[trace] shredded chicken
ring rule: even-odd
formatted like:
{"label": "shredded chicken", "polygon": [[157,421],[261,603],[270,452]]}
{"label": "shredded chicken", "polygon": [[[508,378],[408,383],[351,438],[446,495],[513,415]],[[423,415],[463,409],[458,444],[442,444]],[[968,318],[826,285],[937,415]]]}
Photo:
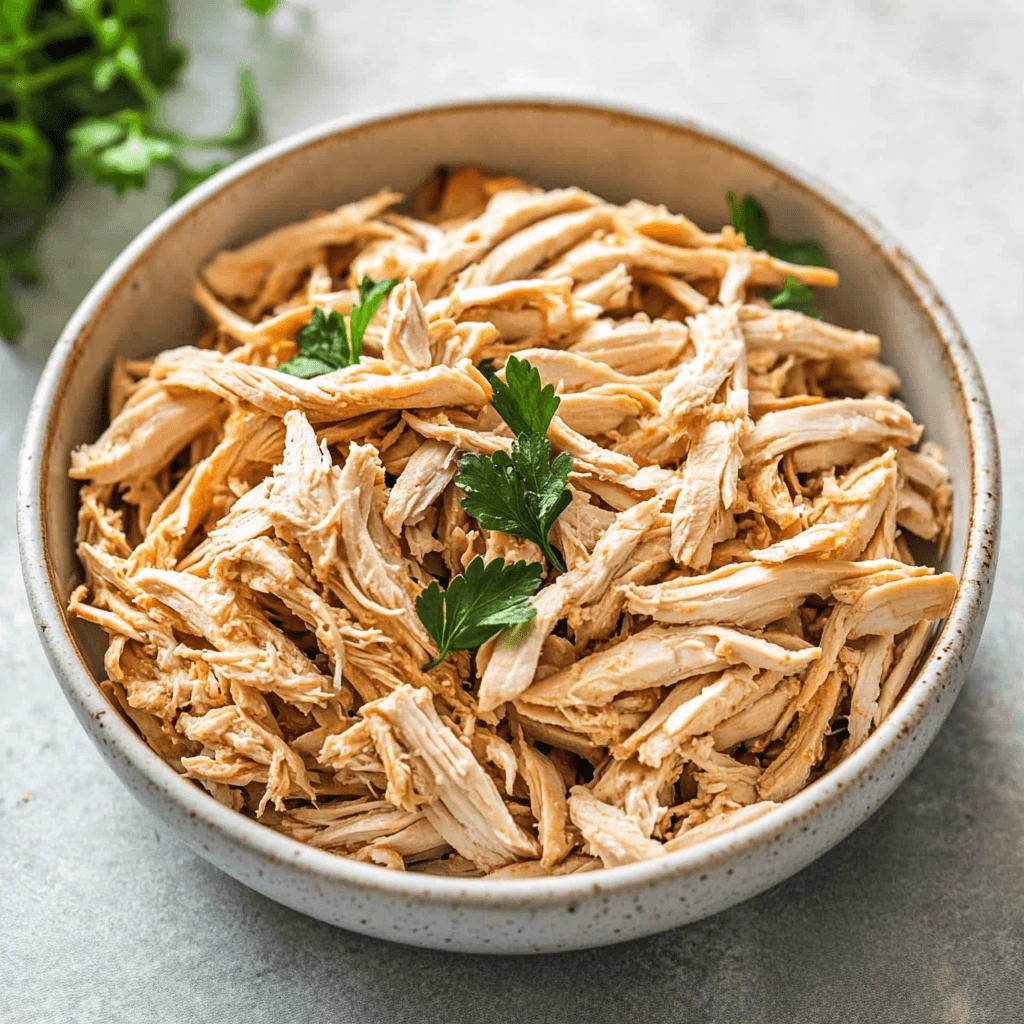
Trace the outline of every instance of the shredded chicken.
{"label": "shredded chicken", "polygon": [[[77,546],[85,580],[71,594],[68,612],[108,635],[103,690],[159,755],[220,802],[310,845],[393,870],[505,878],[568,874],[658,857],[757,819],[867,742],[904,692],[957,588],[952,576],[912,562],[908,533],[941,554],[949,535],[952,491],[943,454],[898,400],[899,377],[879,360],[880,338],[769,305],[761,293],[790,277],[820,288],[839,283],[833,270],[788,264],[747,248],[732,228],[708,234],[683,216],[637,200],[618,207],[575,187],[546,191],[474,167],[440,171],[417,190],[408,213],[389,190],[283,228],[214,259],[199,274],[194,297],[212,323],[196,345],[165,351],[149,362],[114,361],[106,431],[73,453],[69,473],[81,482]],[[548,435],[553,450],[572,456],[571,502],[550,533],[568,568],[546,567],[532,622],[424,669],[438,651],[416,612],[417,597],[435,580],[445,586],[475,558],[542,561],[537,544],[485,528],[464,511],[457,476],[460,457],[511,451],[512,435],[490,404],[489,378],[513,353],[529,362],[561,398]],[[279,371],[315,309],[350,314],[364,275],[399,280],[367,327],[358,364],[303,380]]]}

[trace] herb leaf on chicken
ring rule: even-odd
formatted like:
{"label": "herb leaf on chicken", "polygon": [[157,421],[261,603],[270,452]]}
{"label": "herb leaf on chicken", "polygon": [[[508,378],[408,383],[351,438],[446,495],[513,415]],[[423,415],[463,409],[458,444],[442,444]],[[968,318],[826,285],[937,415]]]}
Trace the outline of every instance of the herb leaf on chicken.
{"label": "herb leaf on chicken", "polygon": [[422,667],[427,670],[439,664],[450,651],[475,649],[503,629],[531,621],[536,616],[536,609],[526,599],[536,591],[543,573],[539,563],[523,561],[507,563],[499,557],[486,564],[478,555],[469,564],[462,575],[453,577],[444,591],[435,580],[416,599],[417,615],[438,647],[438,656]]}

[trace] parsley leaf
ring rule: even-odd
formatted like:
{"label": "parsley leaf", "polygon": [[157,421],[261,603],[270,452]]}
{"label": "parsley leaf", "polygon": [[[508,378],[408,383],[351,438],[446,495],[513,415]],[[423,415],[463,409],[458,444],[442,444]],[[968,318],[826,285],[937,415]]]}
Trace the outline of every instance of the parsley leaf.
{"label": "parsley leaf", "polygon": [[242,0],[242,5],[262,17],[267,16],[278,4],[279,0]]}
{"label": "parsley leaf", "polygon": [[822,313],[813,306],[813,290],[792,276],[787,276],[781,289],[769,297],[769,301],[773,308],[794,310],[808,316],[818,319],[822,319]]}
{"label": "parsley leaf", "polygon": [[368,325],[384,300],[399,282],[396,278],[385,279],[375,283],[371,278],[365,275],[358,287],[359,303],[353,307],[350,316],[350,324],[352,340],[353,362],[358,362],[361,354],[363,336]]}
{"label": "parsley leaf", "polygon": [[749,193],[741,203],[737,199],[731,190],[725,194],[730,210],[732,226],[736,232],[743,235],[747,245],[756,250],[763,251],[767,249],[768,241],[768,228],[766,215],[760,204]]}
{"label": "parsley leaf", "polygon": [[763,208],[753,196],[748,194],[740,204],[732,191],[727,191],[726,197],[730,210],[732,224],[737,233],[743,234],[747,245],[756,250],[764,251],[778,259],[801,265],[830,267],[827,254],[820,244],[813,240],[786,240],[769,235],[768,219]]}
{"label": "parsley leaf", "polygon": [[314,308],[310,321],[299,331],[295,340],[299,352],[277,368],[280,372],[306,379],[357,364],[361,359],[362,341],[367,326],[383,300],[398,283],[396,278],[375,282],[365,276],[359,287],[360,302],[353,307],[350,316],[351,339],[342,314],[333,310],[327,316],[321,307]]}
{"label": "parsley leaf", "polygon": [[826,267],[830,266],[827,255],[819,243],[813,240],[788,240],[776,238],[771,238],[767,247],[768,254],[776,258],[791,263],[801,265]]}
{"label": "parsley leaf", "polygon": [[507,564],[499,557],[486,564],[479,555],[471,561],[464,574],[454,577],[443,592],[435,581],[422,591],[416,601],[417,615],[438,648],[438,656],[423,666],[425,671],[437,666],[450,651],[475,649],[502,629],[531,621],[536,616],[536,609],[525,600],[535,592],[541,581],[542,571],[539,563],[522,561]]}
{"label": "parsley leaf", "polygon": [[[765,251],[773,257],[793,264],[830,267],[826,252],[819,243],[813,240],[788,240],[775,237],[769,234],[767,217],[763,208],[752,195],[747,195],[740,204],[735,195],[731,190],[726,193],[733,227],[737,232],[743,234],[747,245],[756,250]],[[813,306],[813,290],[792,276],[788,276],[781,289],[768,295],[768,300],[775,309],[791,309],[818,319],[823,315]]]}
{"label": "parsley leaf", "polygon": [[247,66],[243,64],[238,73],[238,88],[239,106],[234,118],[227,128],[219,135],[203,140],[191,140],[193,145],[199,144],[204,148],[226,148],[230,149],[245,148],[259,141],[261,130],[259,103],[251,71]]}
{"label": "parsley leaf", "polygon": [[135,110],[124,110],[108,118],[89,118],[77,123],[67,134],[71,143],[69,162],[74,173],[99,183],[110,184],[119,195],[130,188],[143,188],[147,182],[149,174],[155,165],[169,162],[174,148],[165,138],[150,134],[142,113]]}
{"label": "parsley leaf", "polygon": [[175,177],[175,183],[170,196],[170,201],[174,202],[181,198],[198,185],[228,166],[228,162],[219,160],[200,167],[193,167],[173,158],[171,164]]}
{"label": "parsley leaf", "polygon": [[505,379],[494,376],[490,380],[492,391],[491,404],[517,437],[529,432],[545,436],[561,399],[555,395],[554,385],[550,384],[542,388],[539,370],[531,366],[530,362],[510,356],[504,366]]}
{"label": "parsley leaf", "polygon": [[315,307],[309,321],[298,333],[295,340],[298,350],[297,354],[278,367],[281,372],[301,378],[307,378],[331,372],[355,364],[359,356],[353,357],[343,317],[335,310],[326,315],[321,307]]}
{"label": "parsley leaf", "polygon": [[502,450],[488,456],[465,455],[460,461],[456,484],[464,493],[463,508],[484,527],[534,542],[541,548],[550,565],[564,572],[564,564],[551,547],[548,536],[555,521],[571,502],[571,494],[565,486],[574,464],[571,456],[564,452],[550,463],[550,442],[539,435],[527,433],[513,442],[511,456]]}
{"label": "parsley leaf", "polygon": [[484,527],[538,543],[550,565],[564,572],[566,567],[551,546],[548,538],[554,522],[571,502],[571,495],[566,486],[574,462],[569,454],[561,453],[552,463],[550,442],[544,437],[560,402],[552,384],[542,388],[539,371],[527,361],[510,356],[505,365],[505,381],[496,376],[490,378],[493,406],[516,436],[510,454],[500,450],[489,456],[466,455],[458,462],[460,473],[455,482],[465,495],[462,507]]}

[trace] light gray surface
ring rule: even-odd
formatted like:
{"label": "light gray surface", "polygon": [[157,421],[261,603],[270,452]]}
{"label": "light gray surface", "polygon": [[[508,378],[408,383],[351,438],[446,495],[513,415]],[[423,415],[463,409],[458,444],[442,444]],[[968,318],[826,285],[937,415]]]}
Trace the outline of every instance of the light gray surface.
{"label": "light gray surface", "polygon": [[231,1020],[493,1020],[1010,1021],[1024,1014],[1024,700],[1017,647],[1022,629],[1021,418],[1024,210],[1019,198],[1024,76],[1017,51],[1024,14],[1012,3],[919,3],[897,15],[881,4],[744,3],[543,5],[290,3],[265,26],[254,25],[228,1],[179,3],[179,33],[193,50],[193,69],[170,109],[183,122],[213,128],[227,115],[232,68],[242,52],[252,56],[272,138],[330,116],[376,106],[500,92],[550,92],[645,105],[701,119],[819,173],[877,215],[932,274],[971,338],[989,382],[1003,441],[1006,511],[1000,573],[989,622],[969,683],[943,732],[910,780],[867,826],[799,876],[754,901],[698,925],[624,947],[539,959],[460,958],[405,949],[331,930],[249,893],[167,838],[121,788],[74,722],[40,652],[20,585],[13,525],[13,458],[39,359],[72,308],[117,250],[162,206],[158,192],[119,200],[104,191],[81,190],[69,198],[46,242],[50,285],[24,297],[32,326],[18,351],[0,350],[0,687],[0,1021]]}

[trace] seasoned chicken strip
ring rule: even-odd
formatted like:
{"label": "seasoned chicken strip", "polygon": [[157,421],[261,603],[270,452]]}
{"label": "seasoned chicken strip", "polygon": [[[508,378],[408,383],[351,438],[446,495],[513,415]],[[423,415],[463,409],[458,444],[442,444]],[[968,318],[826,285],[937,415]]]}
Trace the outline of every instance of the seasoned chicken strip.
{"label": "seasoned chicken strip", "polygon": [[[721,248],[685,248],[664,244],[643,236],[622,233],[597,240],[582,242],[544,270],[542,274],[551,278],[568,276],[579,282],[590,281],[606,273],[616,265],[624,264],[628,271],[638,267],[694,280],[724,277],[733,262],[733,254]],[[839,282],[834,271],[824,268],[790,264],[773,258],[762,252],[747,251],[751,266],[749,284],[781,286],[786,277],[792,276],[808,285],[831,287]]]}
{"label": "seasoned chicken strip", "polygon": [[154,569],[141,569],[131,578],[140,595],[137,600],[144,609],[157,605],[174,613],[177,629],[208,640],[214,649],[177,649],[181,656],[206,663],[219,676],[229,682],[238,682],[263,692],[274,693],[299,706],[325,705],[333,695],[333,685],[295,645],[268,621],[260,610],[239,587],[222,581],[201,579],[190,574]]}
{"label": "seasoned chicken strip", "polygon": [[403,418],[415,431],[424,437],[446,442],[461,451],[483,454],[492,454],[499,450],[510,452],[513,438],[487,431],[461,427],[451,424],[443,413],[434,415],[429,419],[405,411]]}
{"label": "seasoned chicken strip", "polygon": [[273,274],[280,271],[282,258],[289,268],[298,271],[306,270],[319,260],[325,246],[346,244],[358,238],[388,237],[395,232],[382,226],[378,227],[366,223],[403,198],[400,194],[384,189],[373,196],[339,207],[335,211],[278,229],[239,249],[221,252],[202,270],[202,276],[208,286],[221,297],[248,300],[256,298]]}
{"label": "seasoned chicken strip", "polygon": [[616,222],[619,226],[672,246],[696,248],[713,246],[729,249],[742,248],[742,244],[735,234],[715,234],[703,232],[692,220],[682,214],[672,213],[663,205],[654,205],[634,198],[624,205],[615,209]]}
{"label": "seasoned chicken strip", "polygon": [[414,524],[420,520],[426,511],[440,496],[457,471],[456,450],[447,442],[427,440],[411,457],[390,492],[382,521],[396,537],[406,523]]}
{"label": "seasoned chicken strip", "polygon": [[612,225],[612,210],[606,206],[595,206],[578,211],[565,213],[550,217],[518,232],[497,246],[473,268],[467,284],[473,286],[496,284],[528,278],[537,267],[560,254],[597,230]]}
{"label": "seasoned chicken strip", "polygon": [[674,369],[660,370],[642,374],[628,375],[613,369],[605,363],[592,359],[581,353],[548,349],[530,349],[519,352],[517,357],[527,361],[539,371],[544,385],[553,384],[559,393],[580,391],[606,384],[617,384],[632,385],[649,391],[653,395],[657,395],[677,376]]}
{"label": "seasoned chicken strip", "polygon": [[572,787],[569,802],[570,818],[582,834],[591,854],[600,857],[605,867],[612,867],[658,856],[665,850],[663,845],[645,835],[640,825],[624,811],[597,799],[590,790],[582,786]]}
{"label": "seasoned chicken strip", "polygon": [[662,849],[665,854],[691,846],[756,820],[777,807],[778,803],[763,798],[760,802],[719,814],[703,823],[685,831],[666,843]]}
{"label": "seasoned chicken strip", "polygon": [[816,523],[794,536],[763,549],[752,550],[751,557],[763,562],[780,562],[795,557],[818,555],[853,561],[861,556],[875,532],[887,508],[895,501],[897,480],[895,451],[890,450],[887,454],[860,466],[838,484],[826,480],[821,498],[828,503]]}
{"label": "seasoned chicken strip", "polygon": [[641,762],[656,768],[678,747],[681,739],[710,733],[720,724],[741,709],[758,687],[755,671],[745,666],[726,669],[716,682],[704,687],[701,692],[674,709],[659,729],[638,747],[637,754]]}
{"label": "seasoned chicken strip", "polygon": [[[349,675],[377,677],[387,676],[388,656],[378,645],[383,639],[379,630],[363,630],[353,625],[343,610],[330,607],[316,589],[315,582],[286,552],[283,547],[266,536],[241,542],[213,559],[210,568],[210,577],[229,582],[237,580],[253,591],[274,595],[315,633],[320,648],[334,664],[334,690],[342,692],[342,676],[347,667]],[[390,686],[398,686],[402,680],[391,673]],[[365,688],[356,686],[363,693]]]}
{"label": "seasoned chicken strip", "polygon": [[804,787],[813,768],[823,758],[825,737],[842,691],[842,674],[837,670],[832,670],[809,704],[799,713],[797,726],[781,754],[768,766],[757,785],[758,793],[762,800],[782,801]]}
{"label": "seasoned chicken strip", "polygon": [[757,800],[756,785],[761,773],[760,766],[743,763],[715,749],[713,739],[709,734],[696,738],[690,739],[679,748],[678,756],[691,763],[700,770],[693,774],[698,788],[697,801],[713,805],[727,803],[740,806],[752,804]]}
{"label": "seasoned chicken strip", "polygon": [[788,672],[799,672],[820,655],[820,649],[810,645],[797,650],[788,650],[760,637],[724,627],[712,626],[672,626],[652,625],[617,644],[583,659],[529,687],[520,697],[523,702],[560,707],[570,704],[585,706],[606,704],[621,692],[671,685],[689,676],[718,671],[737,664]]}
{"label": "seasoned chicken strip", "polygon": [[265,467],[278,463],[283,453],[284,431],[281,421],[258,414],[240,411],[230,415],[226,423],[224,436],[212,453],[197,466],[180,493],[173,492],[152,517],[147,527],[145,540],[132,553],[129,563],[130,571],[143,566],[158,568],[174,568],[179,555],[196,531],[205,522],[218,522],[236,501],[236,495],[231,488],[231,480],[243,479],[255,464]]}
{"label": "seasoned chicken strip", "polygon": [[451,849],[424,815],[397,832],[379,838],[361,848],[356,855],[356,859],[381,865],[396,870],[404,870],[406,862],[415,863],[425,860],[430,860],[449,852]]}
{"label": "seasoned chicken strip", "polygon": [[878,699],[882,680],[890,662],[893,649],[893,635],[875,635],[868,639],[857,672],[857,678],[851,693],[850,713],[848,717],[849,737],[844,747],[844,756],[848,756],[862,744],[867,737],[873,720],[878,711]]}
{"label": "seasoned chicken strip", "polygon": [[806,707],[811,701],[847,640],[866,636],[896,634],[923,620],[928,621],[943,617],[947,614],[956,591],[956,584],[951,574],[929,575],[912,575],[906,570],[881,571],[873,577],[877,585],[871,586],[872,576],[846,581],[832,587],[832,593],[842,603],[834,609],[822,633],[822,657],[808,672],[794,711]]}
{"label": "seasoned chicken strip", "polygon": [[382,345],[384,363],[393,373],[407,370],[426,370],[432,365],[432,359],[427,316],[414,281],[407,279],[398,284],[389,295],[388,318]]}
{"label": "seasoned chicken strip", "polygon": [[590,787],[591,791],[596,799],[621,809],[638,824],[645,837],[651,837],[666,808],[659,802],[658,793],[670,789],[682,771],[683,761],[679,758],[666,761],[656,769],[641,763],[635,757],[627,760],[612,761]]}
{"label": "seasoned chicken strip", "polygon": [[623,384],[606,384],[578,393],[562,395],[559,407],[559,417],[571,430],[592,438],[609,432],[621,426],[625,420],[656,412],[657,405],[649,394],[642,389]]}
{"label": "seasoned chicken strip", "polygon": [[736,498],[738,472],[742,458],[741,439],[746,430],[745,417],[728,421],[716,420],[706,425],[689,449],[683,472],[683,481],[673,514],[671,552],[676,562],[701,570],[706,569],[710,561],[719,526]]}
{"label": "seasoned chicken strip", "polygon": [[889,633],[900,633],[921,621],[930,621],[946,617],[957,591],[956,579],[949,572],[937,575],[896,579],[873,588],[860,597],[855,605],[856,617],[850,633],[851,638]]}
{"label": "seasoned chicken strip", "polygon": [[555,450],[566,452],[573,456],[576,473],[591,473],[600,478],[621,483],[626,486],[632,486],[640,468],[630,457],[607,450],[569,427],[557,414],[553,418],[548,431],[548,436]]}
{"label": "seasoned chicken strip", "polygon": [[414,275],[425,300],[430,300],[439,295],[448,280],[471,264],[479,260],[505,239],[539,221],[562,213],[584,209],[598,204],[599,200],[578,188],[572,187],[546,192],[519,190],[502,191],[493,196],[484,212],[455,231],[446,234],[428,250],[428,255],[416,269]]}
{"label": "seasoned chicken strip", "polygon": [[897,659],[882,685],[872,723],[877,726],[887,717],[907,682],[921,655],[930,632],[931,624],[923,620],[913,628],[899,652]]}
{"label": "seasoned chicken strip", "polygon": [[753,628],[766,625],[795,610],[810,595],[827,596],[835,584],[888,571],[905,576],[923,576],[933,571],[925,567],[914,567],[886,559],[862,562],[826,561],[795,559],[779,565],[752,563],[732,564],[702,576],[684,577],[651,586],[626,586],[626,607],[635,614],[650,615],[660,622],[685,624],[710,623],[727,623]]}
{"label": "seasoned chicken strip", "polygon": [[729,750],[740,744],[771,734],[801,689],[799,680],[790,678],[773,687],[762,696],[718,725],[712,732],[715,748],[719,750]]}
{"label": "seasoned chicken strip", "polygon": [[571,606],[588,602],[601,592],[639,543],[644,533],[660,513],[665,496],[656,496],[619,515],[598,542],[586,563],[565,573],[530,600],[538,611],[527,636],[518,642],[503,642],[500,636],[481,679],[478,696],[480,712],[489,712],[523,692],[532,682],[543,643],[558,621]]}
{"label": "seasoned chicken strip", "polygon": [[739,326],[748,351],[769,350],[783,356],[792,354],[804,359],[859,358],[874,358],[880,354],[880,341],[877,336],[860,331],[847,330],[791,310],[774,310],[764,306],[747,304],[739,308]]}
{"label": "seasoned chicken strip", "polygon": [[278,733],[262,724],[236,704],[212,710],[199,717],[184,713],[179,719],[179,727],[184,735],[216,753],[213,758],[204,755],[182,758],[182,766],[189,777],[216,783],[230,783],[244,786],[256,782],[267,786],[257,812],[259,816],[270,801],[279,810],[285,810],[285,799],[304,796],[313,799],[315,795],[302,760],[288,745]]}
{"label": "seasoned chicken strip", "polygon": [[165,467],[175,455],[199,435],[216,426],[226,411],[216,396],[209,394],[171,394],[164,388],[156,388],[140,401],[127,404],[95,443],[80,446],[72,452],[69,476],[79,480],[90,480],[97,484],[112,483],[132,477],[150,477]]}
{"label": "seasoned chicken strip", "polygon": [[[392,837],[423,819],[422,813],[403,811],[385,804],[385,809],[369,811],[362,815],[345,820],[322,830],[308,840],[311,845],[323,848],[343,846],[349,847],[374,842],[385,837]],[[443,845],[444,841],[432,830],[431,841],[434,846]]]}
{"label": "seasoned chicken strip", "polygon": [[542,848],[541,865],[550,868],[562,861],[572,849],[574,844],[567,835],[568,809],[564,780],[552,761],[527,741],[521,744],[521,756],[522,774],[529,790],[532,813],[537,822],[538,837]]}
{"label": "seasoned chicken strip", "polygon": [[690,333],[696,352],[692,360],[682,365],[674,379],[662,390],[660,410],[663,418],[672,429],[679,430],[689,418],[704,411],[714,398],[744,352],[743,338],[739,331],[736,304],[725,307],[717,307],[692,319]]}
{"label": "seasoned chicken strip", "polygon": [[432,321],[442,318],[491,321],[506,341],[533,338],[559,338],[600,314],[599,308],[575,299],[570,278],[552,280],[537,279],[512,281],[502,284],[460,288],[444,299],[438,299],[428,305],[427,314]]}
{"label": "seasoned chicken strip", "polygon": [[847,399],[769,413],[761,418],[743,442],[745,465],[754,468],[800,446],[820,442],[834,443],[838,440],[864,445],[882,445],[890,447],[903,447],[916,443],[920,438],[922,430],[903,407],[887,399]]}
{"label": "seasoned chicken strip", "polygon": [[[639,282],[654,285],[663,291],[671,298],[687,313],[692,314],[706,312],[709,307],[709,299],[681,278],[655,271],[639,268],[634,270],[633,277]],[[581,284],[580,288],[588,287]]]}
{"label": "seasoned chicken strip", "polygon": [[632,288],[632,281],[624,265],[619,264],[600,277],[587,283],[576,286],[573,291],[574,298],[597,305],[604,311],[619,311],[627,305]]}
{"label": "seasoned chicken strip", "polygon": [[566,348],[589,359],[603,363],[621,372],[637,375],[663,370],[676,365],[686,348],[690,335],[687,325],[672,321],[658,320],[651,321],[641,314],[625,323],[605,318],[592,321],[568,336]]}
{"label": "seasoned chicken strip", "polygon": [[[360,713],[370,721],[381,718],[390,726],[401,747],[398,755],[410,771],[416,801],[439,834],[457,851],[485,870],[501,866],[519,858],[534,858],[538,852],[536,844],[515,824],[492,781],[472,755],[438,716],[429,690],[405,685],[379,701],[364,705]],[[321,756],[338,767],[325,751]]]}
{"label": "seasoned chicken strip", "polygon": [[307,380],[296,378],[275,370],[233,362],[215,352],[183,348],[162,353],[154,363],[153,375],[168,387],[182,388],[227,400],[236,406],[246,403],[274,416],[282,417],[289,411],[301,409],[311,423],[326,423],[384,409],[428,408],[451,405],[483,406],[489,400],[490,390],[484,377],[467,362],[456,367],[434,366],[426,370],[397,374],[390,373],[383,362],[365,359],[358,365]]}

